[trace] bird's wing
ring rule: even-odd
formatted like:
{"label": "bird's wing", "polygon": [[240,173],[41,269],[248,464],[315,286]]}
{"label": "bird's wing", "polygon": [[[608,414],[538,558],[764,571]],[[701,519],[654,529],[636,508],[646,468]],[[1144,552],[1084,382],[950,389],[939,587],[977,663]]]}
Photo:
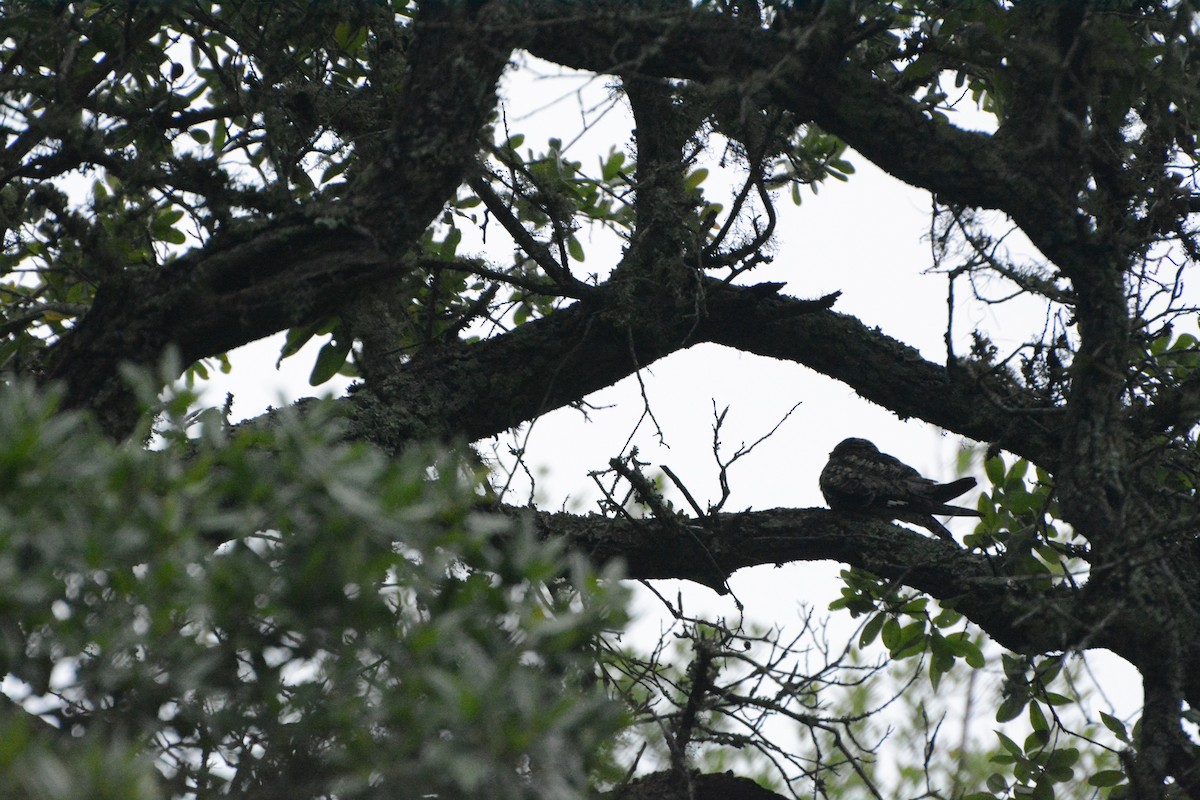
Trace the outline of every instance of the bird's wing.
{"label": "bird's wing", "polygon": [[880,501],[909,499],[915,494],[926,492],[935,483],[924,478],[913,468],[892,456],[877,451],[868,457],[852,453],[837,459],[838,468],[850,474],[860,485],[864,494],[869,494]]}

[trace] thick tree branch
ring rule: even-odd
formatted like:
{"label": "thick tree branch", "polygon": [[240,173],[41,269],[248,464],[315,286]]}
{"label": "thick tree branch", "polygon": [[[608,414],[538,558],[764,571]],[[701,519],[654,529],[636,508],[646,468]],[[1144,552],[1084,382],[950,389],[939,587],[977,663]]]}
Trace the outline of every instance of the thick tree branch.
{"label": "thick tree branch", "polygon": [[[1083,591],[1064,587],[1048,589],[1032,576],[1005,576],[1003,565],[986,555],[964,551],[956,546],[877,519],[837,513],[824,509],[775,509],[763,511],[721,514],[705,519],[634,519],[538,512],[531,518],[542,536],[562,539],[600,565],[619,558],[624,561],[627,577],[639,579],[685,579],[720,588],[728,576],[744,567],[800,561],[831,560],[851,565],[924,592],[951,604],[1004,646],[1018,653],[1043,653],[1076,647],[1121,646],[1113,632],[1137,621],[1119,619],[1119,612],[1088,601]],[[510,509],[512,515],[530,513],[522,509]]]}
{"label": "thick tree branch", "polygon": [[[355,422],[355,434],[390,450],[400,450],[413,441],[429,439],[474,440],[493,435],[583,398],[674,352],[708,341],[760,355],[793,361],[845,382],[865,397],[908,417],[920,418],[979,441],[996,442],[1039,463],[1051,464],[1058,448],[1054,426],[1040,423],[1045,413],[1013,414],[988,402],[1000,390],[964,372],[965,377],[921,358],[918,352],[849,316],[830,311],[836,295],[810,301],[776,295],[776,283],[741,288],[710,279],[703,284],[699,306],[675,311],[652,295],[632,298],[612,287],[599,287],[581,302],[491,339],[472,343],[448,344],[424,353],[343,400]],[[1010,395],[1009,402],[1020,407],[1023,396]]]}
{"label": "thick tree branch", "polygon": [[[397,450],[418,439],[463,439],[471,441],[496,434],[555,409],[580,400],[671,353],[705,340],[696,334],[700,320],[695,304],[678,309],[679,298],[646,294],[631,297],[618,286],[600,286],[580,302],[500,336],[479,342],[449,345],[420,354],[388,378],[375,382],[352,396],[357,434],[387,449]],[[732,319],[751,308],[764,294],[774,294],[779,285],[744,288],[726,286],[713,280],[704,302],[705,314],[717,312]],[[815,301],[790,300],[787,308],[791,314],[809,313],[831,305],[835,296]]]}
{"label": "thick tree branch", "polygon": [[[790,298],[765,298],[736,317],[710,314],[699,333],[706,340],[756,354],[795,362],[847,384],[861,396],[895,412],[899,417],[921,419],[978,441],[992,442],[1048,466],[1056,456],[1057,440],[1046,409],[1035,406],[1035,400],[1015,385],[990,377],[979,377],[966,367],[950,369],[923,359],[913,348],[852,317],[829,310],[803,316],[789,310]],[[1006,401],[1003,407],[996,405],[997,397]]]}
{"label": "thick tree branch", "polygon": [[799,36],[732,24],[727,18],[701,13],[651,16],[631,10],[565,35],[569,20],[555,21],[550,13],[528,48],[536,55],[570,67],[604,73],[637,71],[647,75],[692,79],[708,83],[733,82],[758,106],[771,101],[837,135],[890,174],[913,185],[934,191],[946,202],[1003,210],[1011,215],[1046,256],[1062,266],[1086,262],[1079,246],[1086,227],[1074,214],[1068,191],[1043,169],[1023,171],[1024,160],[1006,141],[932,119],[918,102],[899,93],[860,64],[846,58],[846,40],[837,34],[846,23],[832,15],[820,16]]}
{"label": "thick tree branch", "polygon": [[246,243],[190,256],[162,270],[109,281],[102,286],[91,309],[74,330],[48,353],[46,377],[65,381],[68,406],[91,408],[108,431],[120,435],[134,422],[137,413],[117,372],[117,363],[154,364],[168,345],[177,346],[186,364],[328,314],[332,303],[348,299],[362,284],[388,275],[392,264],[363,230],[347,228],[328,230],[304,224],[260,232]]}
{"label": "thick tree branch", "polygon": [[137,411],[117,371],[118,360],[145,365],[155,363],[165,347],[174,343],[188,360],[220,352],[290,326],[316,321],[336,311],[337,304],[387,276],[385,250],[397,263],[457,189],[476,150],[478,132],[495,104],[495,86],[512,49],[489,13],[482,21],[466,15],[462,8],[435,5],[415,25],[411,73],[396,107],[403,110],[394,121],[387,161],[365,171],[350,198],[351,211],[339,211],[335,219],[288,224],[254,233],[250,241],[228,250],[197,253],[162,271],[134,273],[100,286],[94,306],[75,329],[47,354],[45,377],[66,382],[68,406],[90,408],[111,433],[122,436],[136,421]]}

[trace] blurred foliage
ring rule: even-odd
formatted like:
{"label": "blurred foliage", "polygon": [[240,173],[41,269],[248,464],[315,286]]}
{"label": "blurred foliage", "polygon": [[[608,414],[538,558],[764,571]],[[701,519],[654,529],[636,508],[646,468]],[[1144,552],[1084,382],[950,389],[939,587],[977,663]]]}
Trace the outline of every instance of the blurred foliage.
{"label": "blurred foliage", "polygon": [[588,781],[608,776],[605,744],[623,724],[623,712],[596,687],[592,643],[601,633],[623,625],[624,595],[613,575],[599,576],[519,523],[480,511],[474,474],[449,453],[418,448],[393,461],[366,446],[340,442],[338,421],[320,410],[301,419],[287,414],[272,432],[231,430],[214,414],[201,415],[197,439],[185,438],[187,394],[168,400],[164,447],[154,451],[106,442],[81,417],[57,410],[55,400],[17,383],[0,390],[0,672],[7,673],[0,724],[0,796],[38,798],[153,798],[186,795],[392,797],[398,785],[411,794],[506,797],[583,797]]}

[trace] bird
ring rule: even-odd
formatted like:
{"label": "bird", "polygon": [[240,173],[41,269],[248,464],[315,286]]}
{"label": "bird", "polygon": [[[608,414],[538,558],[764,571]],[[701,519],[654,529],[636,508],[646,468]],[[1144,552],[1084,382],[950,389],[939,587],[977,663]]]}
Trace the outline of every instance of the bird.
{"label": "bird", "polygon": [[866,439],[849,437],[835,446],[819,478],[819,486],[830,508],[836,511],[853,511],[913,523],[948,541],[954,542],[952,534],[935,516],[982,516],[978,511],[946,504],[976,485],[975,478],[965,477],[946,483],[940,483],[924,477],[915,469],[890,455],[880,452],[874,444]]}

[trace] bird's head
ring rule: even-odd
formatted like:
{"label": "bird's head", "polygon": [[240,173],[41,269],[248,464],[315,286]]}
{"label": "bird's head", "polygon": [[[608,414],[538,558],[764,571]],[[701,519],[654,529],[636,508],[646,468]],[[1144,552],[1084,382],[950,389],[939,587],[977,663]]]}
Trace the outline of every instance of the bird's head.
{"label": "bird's head", "polygon": [[851,437],[843,440],[831,451],[830,456],[869,455],[873,455],[879,452],[875,445],[871,442],[861,438]]}

